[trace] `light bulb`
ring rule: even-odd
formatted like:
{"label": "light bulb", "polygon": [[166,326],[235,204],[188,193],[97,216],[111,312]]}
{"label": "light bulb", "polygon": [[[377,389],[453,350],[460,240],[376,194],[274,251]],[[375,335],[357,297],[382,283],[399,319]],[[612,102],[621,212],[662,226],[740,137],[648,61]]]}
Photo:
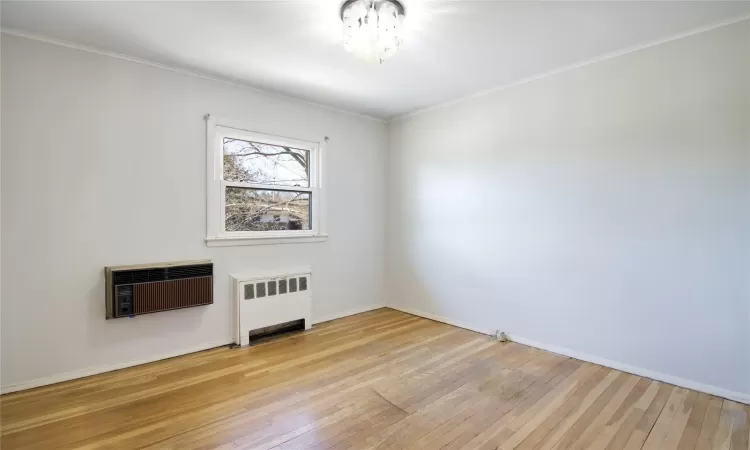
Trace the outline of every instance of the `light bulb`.
{"label": "light bulb", "polygon": [[401,12],[403,8],[393,0],[354,0],[344,4],[341,16],[344,26],[343,32],[344,36],[344,45],[347,50],[366,60],[382,62],[395,53],[401,43],[400,31],[404,16]]}

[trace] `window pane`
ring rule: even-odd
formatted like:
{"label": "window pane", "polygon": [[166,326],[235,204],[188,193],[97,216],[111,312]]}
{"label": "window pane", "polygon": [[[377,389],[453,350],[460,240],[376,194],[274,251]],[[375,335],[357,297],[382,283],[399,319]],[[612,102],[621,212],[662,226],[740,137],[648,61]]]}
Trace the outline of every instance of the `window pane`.
{"label": "window pane", "polygon": [[297,192],[227,187],[225,195],[226,208],[225,213],[226,231],[267,231],[290,230],[310,230],[310,192]]}
{"label": "window pane", "polygon": [[224,180],[229,181],[275,185],[309,187],[309,151],[230,138],[224,138],[223,147]]}

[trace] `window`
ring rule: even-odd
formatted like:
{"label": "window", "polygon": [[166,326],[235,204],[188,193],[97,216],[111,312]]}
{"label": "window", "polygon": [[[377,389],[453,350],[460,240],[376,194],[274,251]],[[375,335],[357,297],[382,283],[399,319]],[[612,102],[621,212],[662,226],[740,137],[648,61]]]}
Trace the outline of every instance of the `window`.
{"label": "window", "polygon": [[325,237],[320,231],[322,209],[320,192],[321,152],[319,143],[257,133],[233,126],[226,121],[221,121],[208,117],[208,152],[208,231],[207,242],[211,245],[230,245],[246,243],[279,243],[283,241],[309,241],[313,238]]}

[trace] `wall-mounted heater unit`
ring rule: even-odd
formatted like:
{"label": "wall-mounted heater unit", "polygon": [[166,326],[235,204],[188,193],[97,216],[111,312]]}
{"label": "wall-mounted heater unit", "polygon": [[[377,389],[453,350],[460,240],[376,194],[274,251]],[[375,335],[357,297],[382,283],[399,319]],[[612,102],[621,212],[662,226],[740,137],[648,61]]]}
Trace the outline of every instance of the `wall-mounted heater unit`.
{"label": "wall-mounted heater unit", "polygon": [[243,346],[274,335],[295,330],[311,329],[312,278],[310,268],[303,269],[242,275],[232,275],[233,285],[233,299],[236,308],[235,337],[236,344]]}
{"label": "wall-mounted heater unit", "polygon": [[213,265],[210,260],[199,260],[151,264],[105,267],[106,296],[106,319],[127,317],[176,309],[213,304]]}

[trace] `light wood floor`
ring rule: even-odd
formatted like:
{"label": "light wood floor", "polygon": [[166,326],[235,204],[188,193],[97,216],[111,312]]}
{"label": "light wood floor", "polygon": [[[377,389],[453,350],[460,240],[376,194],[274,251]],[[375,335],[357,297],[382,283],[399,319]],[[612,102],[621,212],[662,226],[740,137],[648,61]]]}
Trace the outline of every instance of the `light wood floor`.
{"label": "light wood floor", "polygon": [[641,449],[748,450],[750,422],[748,406],[517,344],[495,342],[489,337],[388,309],[383,309],[318,325],[311,331],[247,349],[222,348],[1,397],[2,449],[234,449]]}

